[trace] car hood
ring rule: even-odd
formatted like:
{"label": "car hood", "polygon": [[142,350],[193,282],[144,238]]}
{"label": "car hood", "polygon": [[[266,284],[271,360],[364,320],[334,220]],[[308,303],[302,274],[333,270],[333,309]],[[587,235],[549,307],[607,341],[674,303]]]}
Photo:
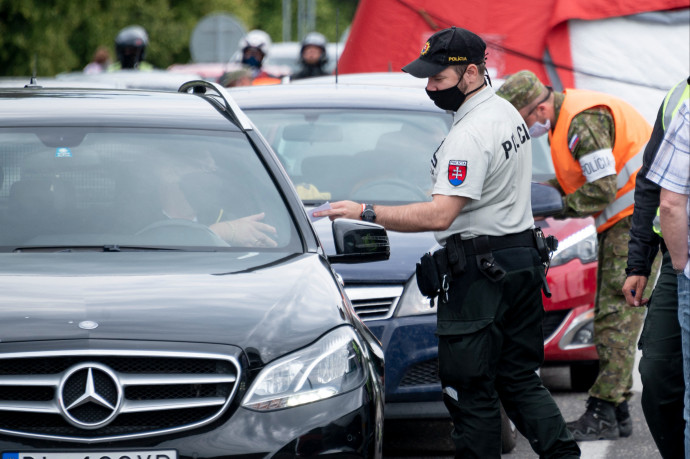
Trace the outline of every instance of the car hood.
{"label": "car hood", "polygon": [[[114,340],[134,340],[222,344],[233,345],[256,352],[264,362],[310,343],[330,329],[345,322],[346,314],[339,289],[322,257],[314,254],[302,255],[237,272],[227,270],[233,261],[218,254],[207,255],[161,254],[155,255],[94,253],[65,255],[53,254],[5,254],[0,274],[0,343],[27,341],[89,339]],[[224,255],[236,259],[238,254]],[[212,257],[214,262],[202,261]]]}

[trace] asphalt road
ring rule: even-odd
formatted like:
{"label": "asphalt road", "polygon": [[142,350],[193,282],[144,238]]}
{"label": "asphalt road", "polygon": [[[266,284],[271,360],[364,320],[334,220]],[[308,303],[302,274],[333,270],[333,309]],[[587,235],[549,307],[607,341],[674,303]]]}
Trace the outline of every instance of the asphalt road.
{"label": "asphalt road", "polygon": [[[390,459],[399,458],[414,459],[453,458],[453,447],[449,440],[450,422],[430,422],[418,421],[416,422],[390,422],[386,424],[384,434],[384,457]],[[631,437],[610,441],[581,442],[582,458],[591,459],[636,458],[657,459],[661,457],[648,429],[640,404],[640,397],[642,388],[636,363],[635,377],[633,389],[634,395],[630,403],[633,420],[633,433]],[[587,396],[587,392],[573,392],[570,388],[568,367],[543,368],[541,375],[545,386],[549,389],[567,421],[575,420],[583,413]],[[511,453],[502,455],[507,459],[533,459],[539,457],[532,450],[525,438],[518,434],[517,446]]]}

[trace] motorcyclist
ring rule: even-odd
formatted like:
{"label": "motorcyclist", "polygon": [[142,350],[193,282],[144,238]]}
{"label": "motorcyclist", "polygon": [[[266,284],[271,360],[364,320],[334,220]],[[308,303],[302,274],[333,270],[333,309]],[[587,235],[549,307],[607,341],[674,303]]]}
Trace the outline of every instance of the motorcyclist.
{"label": "motorcyclist", "polygon": [[299,60],[300,68],[295,74],[291,76],[292,80],[327,75],[328,73],[324,68],[328,60],[326,46],[327,42],[325,36],[318,32],[311,32],[302,40]]}
{"label": "motorcyclist", "polygon": [[272,44],[270,37],[264,30],[254,29],[249,32],[240,40],[239,47],[241,51],[241,63],[251,70],[253,81],[259,81],[263,79],[272,79],[276,77],[265,71],[262,67],[264,59],[267,55]]}
{"label": "motorcyclist", "polygon": [[146,56],[146,50],[149,41],[147,32],[143,27],[136,25],[132,25],[121,29],[115,39],[115,43],[117,61],[109,66],[108,71],[116,71],[124,69],[149,70],[153,69],[152,65],[144,61]]}

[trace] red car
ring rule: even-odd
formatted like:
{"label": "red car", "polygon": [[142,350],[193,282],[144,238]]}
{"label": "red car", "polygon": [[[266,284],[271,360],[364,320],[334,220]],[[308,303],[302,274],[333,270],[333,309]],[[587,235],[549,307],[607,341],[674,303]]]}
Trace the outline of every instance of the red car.
{"label": "red car", "polygon": [[[558,250],[554,253],[547,276],[552,296],[543,298],[545,313],[544,325],[545,365],[569,364],[570,368],[571,385],[573,390],[582,391],[587,390],[595,380],[598,370],[598,357],[593,341],[594,304],[596,289],[597,255],[597,235],[593,217],[558,220],[551,218],[535,222],[545,233],[554,235],[559,241]],[[551,159],[549,146],[545,137],[533,140],[533,180],[538,181],[546,181],[555,175]]]}

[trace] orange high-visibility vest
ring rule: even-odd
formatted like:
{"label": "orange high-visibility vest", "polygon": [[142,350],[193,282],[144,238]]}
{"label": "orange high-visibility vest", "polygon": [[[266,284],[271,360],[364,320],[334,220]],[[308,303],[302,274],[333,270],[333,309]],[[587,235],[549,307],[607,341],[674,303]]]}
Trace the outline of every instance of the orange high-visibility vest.
{"label": "orange high-visibility vest", "polygon": [[255,77],[252,82],[252,85],[269,85],[280,84],[282,83],[281,79],[273,77],[267,76],[260,76],[262,75]]}
{"label": "orange high-visibility vest", "polygon": [[633,214],[635,181],[637,173],[642,164],[644,149],[651,135],[652,127],[633,106],[622,100],[606,94],[585,90],[567,89],[553,133],[549,132],[552,158],[558,182],[566,194],[571,194],[586,182],[579,161],[574,158],[569,149],[568,131],[573,118],[582,111],[598,106],[608,107],[613,116],[615,131],[615,138],[613,149],[618,190],[615,199],[602,211],[594,215],[597,232],[603,232],[625,217]]}

